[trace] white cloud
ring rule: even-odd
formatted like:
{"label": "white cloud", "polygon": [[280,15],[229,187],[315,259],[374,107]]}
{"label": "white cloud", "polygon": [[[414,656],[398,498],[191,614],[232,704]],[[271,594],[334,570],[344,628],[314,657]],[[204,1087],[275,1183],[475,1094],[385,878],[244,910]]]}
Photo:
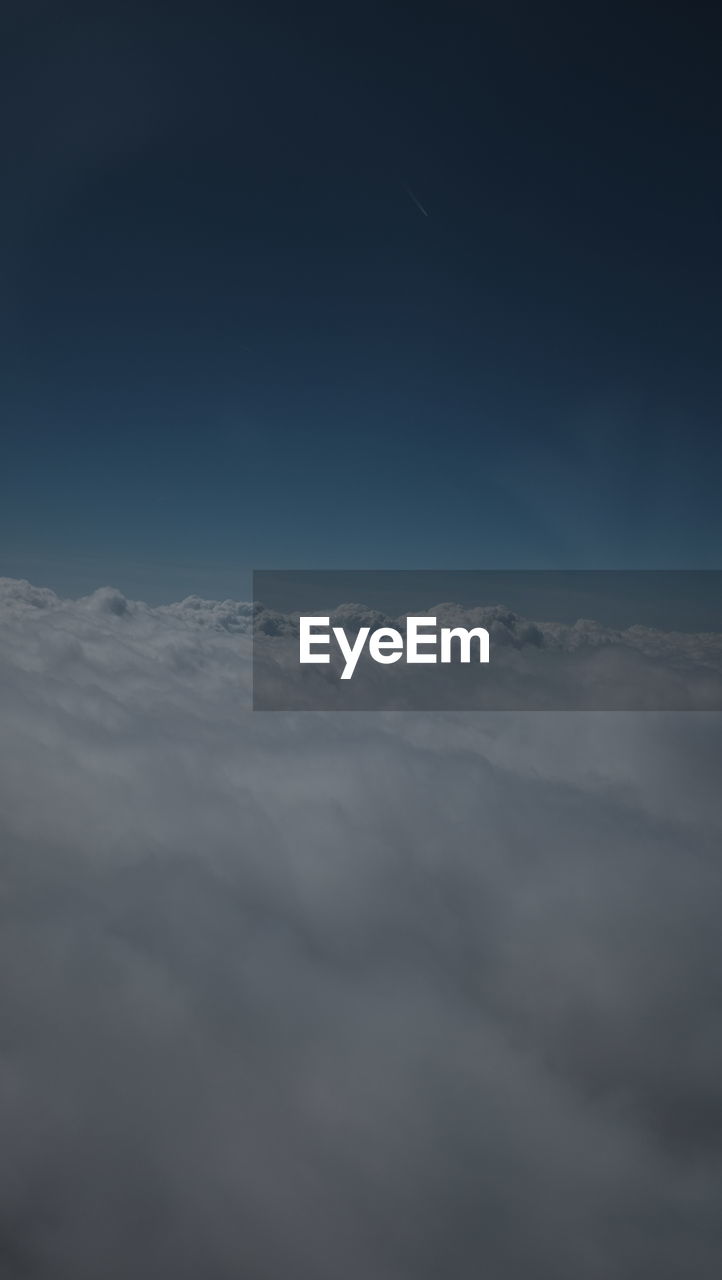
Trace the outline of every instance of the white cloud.
{"label": "white cloud", "polygon": [[191,600],[154,610],[107,588],[75,603],[16,582],[3,583],[0,631],[1,994],[0,1127],[5,1135],[0,1177],[1,1274],[11,1277],[294,1277],[305,1280],[555,1276],[559,1280],[717,1275],[722,1092],[719,974],[720,717],[713,714],[255,714],[249,711],[249,606]]}

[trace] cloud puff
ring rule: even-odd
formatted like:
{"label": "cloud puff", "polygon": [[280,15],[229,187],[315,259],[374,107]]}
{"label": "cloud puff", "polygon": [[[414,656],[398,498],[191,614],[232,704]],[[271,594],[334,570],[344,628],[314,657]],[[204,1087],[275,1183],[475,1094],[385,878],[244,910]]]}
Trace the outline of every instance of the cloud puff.
{"label": "cloud puff", "polygon": [[713,714],[255,714],[250,711],[250,606],[196,600],[152,610],[107,588],[74,602],[20,583],[3,583],[0,630],[0,838],[4,854],[0,885],[0,1129],[0,1275],[37,1278],[224,1277],[374,1280],[548,1276],[558,1280],[711,1278],[719,1273],[722,1041],[720,1013],[720,717]]}

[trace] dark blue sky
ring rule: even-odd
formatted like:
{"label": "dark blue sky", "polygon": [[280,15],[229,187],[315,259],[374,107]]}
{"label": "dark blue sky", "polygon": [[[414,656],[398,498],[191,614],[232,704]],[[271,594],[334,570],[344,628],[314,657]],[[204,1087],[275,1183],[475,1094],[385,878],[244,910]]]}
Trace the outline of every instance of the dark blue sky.
{"label": "dark blue sky", "polygon": [[720,567],[720,470],[720,25],[712,6],[509,4],[395,5],[44,4],[28,0],[5,8],[1,78],[5,87],[1,414],[5,441],[0,524],[4,571],[70,592],[109,582],[155,600],[189,592],[237,596],[249,567]]}

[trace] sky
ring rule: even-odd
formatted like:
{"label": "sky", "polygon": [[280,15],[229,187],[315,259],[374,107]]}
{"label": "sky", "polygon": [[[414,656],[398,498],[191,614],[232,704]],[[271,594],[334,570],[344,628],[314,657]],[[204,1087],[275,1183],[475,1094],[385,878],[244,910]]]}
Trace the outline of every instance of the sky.
{"label": "sky", "polygon": [[[711,711],[400,711],[253,710],[252,656],[275,678],[292,621],[263,614],[252,636],[251,569],[279,570],[284,593],[300,569],[347,584],[353,570],[421,570],[403,590],[430,592],[428,571],[502,570],[509,593],[488,616],[501,663],[551,707],[562,659],[591,697],[607,677],[645,707],[719,705],[719,600],[706,575],[683,574],[668,595],[631,574],[586,575],[549,619],[536,571],[720,569],[720,24],[712,5],[519,3],[341,4],[5,0],[0,17],[0,132],[5,176],[0,222],[0,1267],[1,1280],[436,1280],[719,1280],[722,1241],[721,716]],[[443,616],[476,616],[461,574],[449,572]]]}
{"label": "sky", "polygon": [[722,515],[718,499],[720,378],[719,17],[703,6],[525,4],[367,5],[46,3],[4,5],[2,47],[5,189],[2,212],[0,570],[73,595],[108,583],[150,601],[244,595],[252,568],[718,568]]}

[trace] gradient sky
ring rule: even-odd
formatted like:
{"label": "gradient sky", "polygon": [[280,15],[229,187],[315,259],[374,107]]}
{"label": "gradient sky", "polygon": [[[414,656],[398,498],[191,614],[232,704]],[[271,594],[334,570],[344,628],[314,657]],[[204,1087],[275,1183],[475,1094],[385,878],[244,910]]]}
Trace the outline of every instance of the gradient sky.
{"label": "gradient sky", "polygon": [[46,4],[25,0],[4,6],[1,79],[5,87],[0,411],[5,457],[0,492],[0,571],[73,593],[108,582],[145,598],[243,594],[250,567],[720,567],[720,328],[719,17],[703,6],[480,4],[273,4]]}

